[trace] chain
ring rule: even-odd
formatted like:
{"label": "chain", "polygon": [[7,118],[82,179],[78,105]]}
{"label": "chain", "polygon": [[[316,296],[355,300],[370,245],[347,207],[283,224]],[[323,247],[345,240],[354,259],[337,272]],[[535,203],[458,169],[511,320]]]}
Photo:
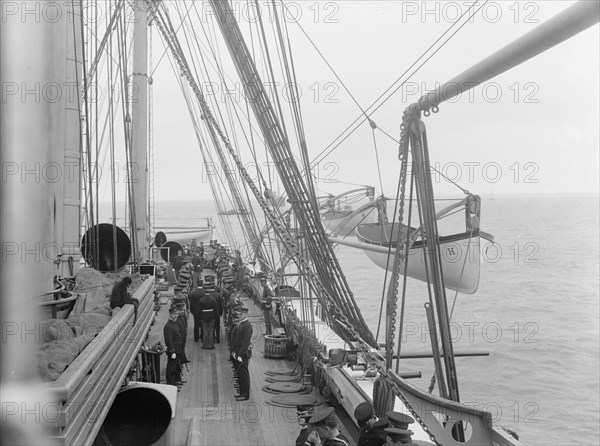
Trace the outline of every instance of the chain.
{"label": "chain", "polygon": [[[377,350],[373,348],[357,334],[353,327],[349,326],[343,326],[355,336],[359,345],[369,362],[374,364],[378,371],[381,378],[393,388],[394,392],[400,399],[406,408],[410,411],[412,415],[422,428],[428,435],[431,441],[437,445],[442,446],[436,439],[435,435],[434,435],[415,409],[411,405],[409,400],[403,395],[402,390],[397,383],[391,376],[392,373],[385,366],[385,359]],[[403,378],[397,377],[400,381]]]}
{"label": "chain", "polygon": [[[387,329],[386,336],[387,351],[386,356],[386,363],[387,367],[391,367],[392,358],[394,350],[395,340],[395,332],[397,309],[398,282],[400,271],[400,261],[404,251],[401,247],[400,238],[404,214],[404,202],[408,161],[408,146],[403,151],[401,148],[400,158],[401,162],[400,181],[401,188],[399,197],[398,222],[398,241],[394,258],[392,274],[388,290],[387,303],[387,315],[389,322]],[[392,230],[391,238],[394,235]]]}
{"label": "chain", "polygon": [[[398,283],[400,272],[400,262],[403,255],[408,246],[401,249],[400,237],[404,215],[404,203],[408,162],[409,142],[409,138],[408,134],[410,127],[410,123],[414,118],[418,116],[418,111],[410,105],[404,112],[401,127],[401,133],[399,151],[399,158],[401,162],[400,182],[401,188],[399,197],[398,224],[398,241],[394,258],[392,274],[388,291],[387,304],[387,312],[389,323],[388,329],[386,333],[386,343],[388,347],[386,355],[386,363],[387,367],[391,367],[392,359],[395,343],[395,331],[398,301]],[[393,230],[391,235],[393,238]]]}
{"label": "chain", "polygon": [[400,388],[394,380],[383,370],[379,369],[380,376],[382,376],[386,381],[391,384],[395,391],[395,392],[404,404],[406,408],[408,408],[412,415],[422,428],[427,434],[432,442],[434,442],[438,446],[443,446],[437,440],[433,432],[429,428],[417,412],[417,411],[413,409],[411,404],[403,395]]}

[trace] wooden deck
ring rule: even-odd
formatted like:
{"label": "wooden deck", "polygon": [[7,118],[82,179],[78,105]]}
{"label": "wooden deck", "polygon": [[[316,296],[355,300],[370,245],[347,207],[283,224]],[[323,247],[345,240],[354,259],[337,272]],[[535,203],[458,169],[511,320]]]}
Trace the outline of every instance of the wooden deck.
{"label": "wooden deck", "polygon": [[[253,326],[253,355],[249,365],[251,384],[250,400],[237,402],[233,396],[238,393],[233,383],[233,372],[231,364],[228,360],[229,353],[225,332],[225,327],[221,324],[221,344],[215,344],[215,350],[206,350],[201,348],[202,342],[195,343],[193,339],[193,318],[189,318],[186,354],[191,362],[184,368],[183,379],[187,381],[177,395],[177,407],[175,419],[171,423],[168,443],[179,445],[275,445],[294,444],[300,428],[297,423],[296,409],[273,406],[267,402],[275,395],[263,391],[267,370],[282,369],[294,369],[294,363],[279,359],[269,359],[264,357],[264,318],[261,310],[249,298],[242,298],[249,311],[249,319]],[[151,331],[149,343],[159,340],[164,343],[162,331],[168,317],[168,305],[162,305]],[[161,376],[164,383],[166,360],[164,356],[161,361]]]}

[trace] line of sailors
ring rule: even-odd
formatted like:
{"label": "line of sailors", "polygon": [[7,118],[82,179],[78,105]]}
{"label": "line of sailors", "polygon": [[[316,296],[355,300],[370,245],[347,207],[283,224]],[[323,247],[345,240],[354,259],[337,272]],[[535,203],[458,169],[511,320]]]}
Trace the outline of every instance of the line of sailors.
{"label": "line of sailors", "polygon": [[[190,262],[185,262],[173,262],[176,272],[177,282],[174,287],[174,297],[169,312],[169,318],[163,330],[167,352],[166,383],[172,385],[176,385],[179,391],[186,381],[183,378],[183,366],[190,362],[186,355],[185,350],[187,335],[189,311],[189,298],[190,292],[194,287],[194,265]],[[180,250],[178,257],[182,259]]]}
{"label": "line of sailors", "polygon": [[[177,261],[172,263],[176,272],[177,281],[174,287],[174,296],[169,312],[169,319],[165,325],[163,331],[167,352],[166,383],[177,386],[179,391],[185,382],[183,378],[183,366],[190,362],[185,353],[189,314],[192,309],[197,310],[196,308],[192,308],[190,300],[193,294],[199,291],[204,295],[204,290],[196,288],[201,282],[199,278],[203,268],[204,262],[199,260],[203,254],[203,246],[198,252],[194,252],[192,262],[184,262],[180,250]],[[212,335],[211,340],[215,336],[220,342],[220,325],[213,322],[212,326],[215,331],[211,331]],[[194,337],[197,342],[200,325],[194,313]],[[214,312],[214,317],[223,313],[216,310],[211,310],[211,316]],[[212,306],[216,308],[216,303],[211,299]]]}
{"label": "line of sailors", "polygon": [[[428,445],[432,443],[422,441],[416,442],[412,440],[413,431],[409,430],[409,425],[415,422],[411,416],[399,412],[389,411],[384,419],[378,419],[372,406],[368,401],[358,405],[355,410],[354,415],[360,428],[357,446],[371,446]],[[301,431],[296,440],[296,446],[346,446],[350,443],[337,428],[338,420],[332,407],[318,406],[297,406],[298,421],[301,427]]]}
{"label": "line of sailors", "polygon": [[[202,349],[214,349],[214,343],[221,343],[221,316],[224,319],[236,375],[236,381],[240,392],[237,396],[244,400],[249,398],[249,383],[248,362],[251,355],[250,339],[252,335],[252,329],[250,324],[238,333],[238,339],[233,335],[239,325],[248,319],[243,317],[246,310],[240,302],[235,291],[235,260],[232,265],[227,249],[212,239],[208,251],[215,251],[210,265],[217,270],[217,284],[207,281],[200,280],[205,261],[197,261],[177,263],[177,282],[174,288],[175,293],[169,313],[169,319],[165,325],[164,330],[167,358],[166,384],[176,385],[179,391],[185,382],[182,375],[182,367],[189,362],[185,352],[189,313],[193,315],[194,325],[193,333],[195,342],[202,340]],[[238,258],[240,251],[236,251]]]}

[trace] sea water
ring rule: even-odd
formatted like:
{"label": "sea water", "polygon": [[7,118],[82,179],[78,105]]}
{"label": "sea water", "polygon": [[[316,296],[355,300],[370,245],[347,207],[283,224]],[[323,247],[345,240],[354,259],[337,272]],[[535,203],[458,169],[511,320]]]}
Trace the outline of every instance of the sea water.
{"label": "sea water", "polygon": [[[483,201],[481,229],[494,235],[494,245],[482,239],[481,277],[478,292],[468,295],[447,291],[448,308],[455,302],[451,326],[455,352],[489,351],[489,356],[456,358],[460,402],[491,412],[494,423],[515,430],[523,443],[533,445],[567,444],[598,445],[600,440],[599,391],[599,196],[502,196]],[[377,330],[385,272],[377,267],[360,251],[340,246],[337,250],[340,263],[363,315],[374,334]],[[428,299],[427,287],[409,278],[407,285],[402,352],[431,352],[423,305]],[[217,227],[214,238],[227,240],[211,200],[203,202],[168,202],[156,204],[156,225],[174,225],[187,226],[203,223],[203,217],[212,217]],[[430,359],[402,360],[399,371],[422,371],[422,378],[410,382],[425,390],[430,386],[434,360]],[[235,233],[240,234],[236,216],[228,216]],[[402,296],[400,285],[398,308],[398,321]],[[382,325],[378,339],[382,343],[384,330]]]}

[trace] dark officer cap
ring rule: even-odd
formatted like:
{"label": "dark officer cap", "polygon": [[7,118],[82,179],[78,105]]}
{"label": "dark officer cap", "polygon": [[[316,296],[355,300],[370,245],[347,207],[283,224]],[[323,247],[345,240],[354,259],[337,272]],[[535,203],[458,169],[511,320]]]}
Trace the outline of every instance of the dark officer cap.
{"label": "dark officer cap", "polygon": [[373,428],[382,430],[389,427],[389,421],[385,419],[381,419],[373,423]]}
{"label": "dark officer cap", "polygon": [[409,430],[396,428],[387,428],[383,431],[390,437],[391,437],[394,442],[406,440],[411,440],[411,436],[413,432]]}
{"label": "dark officer cap", "polygon": [[178,311],[177,308],[176,308],[172,306],[171,308],[170,306],[169,313],[170,315],[176,313]]}
{"label": "dark officer cap", "polygon": [[314,409],[314,413],[312,417],[307,421],[311,424],[318,424],[326,421],[330,417],[335,415],[335,409],[331,407],[317,406]]}
{"label": "dark officer cap", "polygon": [[367,402],[363,402],[356,407],[354,411],[354,416],[359,424],[363,424],[372,418],[374,412],[371,404]]}
{"label": "dark officer cap", "polygon": [[408,429],[408,425],[414,423],[414,419],[410,416],[399,412],[391,411],[387,413],[387,417],[390,421],[391,427],[395,428],[404,429]]}

